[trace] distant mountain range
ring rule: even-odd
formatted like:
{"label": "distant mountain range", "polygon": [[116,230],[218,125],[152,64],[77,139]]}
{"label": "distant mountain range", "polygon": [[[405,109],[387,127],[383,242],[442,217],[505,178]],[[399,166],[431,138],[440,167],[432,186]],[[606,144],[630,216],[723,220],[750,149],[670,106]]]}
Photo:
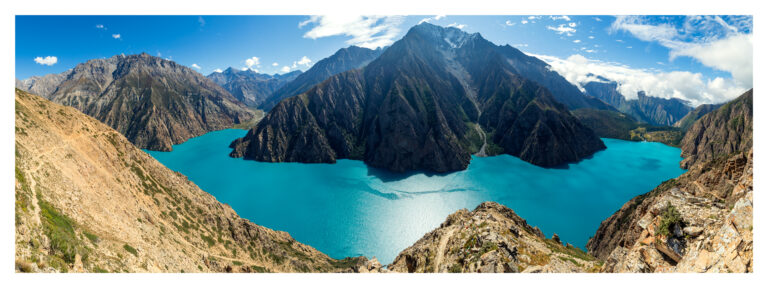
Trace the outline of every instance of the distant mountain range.
{"label": "distant mountain range", "polygon": [[476,34],[469,34],[455,28],[446,28],[424,23],[411,28],[404,37],[382,52],[380,56],[361,69],[337,74],[301,94],[279,102],[246,136],[232,143],[233,151],[230,156],[269,162],[333,162],[341,158],[360,159],[371,165],[397,171],[420,170],[444,172],[466,169],[472,153],[483,151],[491,155],[506,153],[537,165],[550,167],[580,160],[605,147],[595,133],[570,114],[568,107],[556,101],[548,89],[521,76],[499,47]]}
{"label": "distant mountain range", "polygon": [[639,92],[636,99],[626,99],[623,95],[619,93],[617,83],[598,76],[601,81],[595,81],[589,82],[583,85],[587,95],[593,96],[609,104],[617,109],[617,110],[632,116],[639,121],[659,126],[671,126],[681,119],[693,109],[688,103],[682,100],[674,98],[667,99],[649,96],[643,92]]}
{"label": "distant mountain range", "polygon": [[243,70],[239,70],[231,67],[221,72],[214,72],[207,76],[210,79],[215,83],[221,86],[229,92],[240,101],[249,106],[256,107],[263,103],[273,93],[284,85],[296,79],[302,72],[298,70],[283,74],[276,74],[272,75],[259,73],[249,69]]}
{"label": "distant mountain range", "polygon": [[37,94],[57,103],[74,107],[114,128],[140,148],[164,151],[171,151],[173,144],[179,144],[190,138],[212,131],[231,127],[236,124],[248,121],[254,117],[252,112],[228,92],[212,81],[188,67],[157,57],[144,53],[137,55],[119,55],[104,59],[95,59],[78,65],[74,68],[59,74],[52,74],[16,82],[17,88]]}
{"label": "distant mountain range", "polygon": [[280,88],[263,101],[259,108],[266,111],[270,110],[280,101],[285,98],[297,95],[310,89],[310,88],[336,74],[365,66],[376,58],[382,53],[383,49],[379,48],[374,50],[355,46],[351,46],[346,48],[342,48],[332,55],[314,64],[311,68]]}

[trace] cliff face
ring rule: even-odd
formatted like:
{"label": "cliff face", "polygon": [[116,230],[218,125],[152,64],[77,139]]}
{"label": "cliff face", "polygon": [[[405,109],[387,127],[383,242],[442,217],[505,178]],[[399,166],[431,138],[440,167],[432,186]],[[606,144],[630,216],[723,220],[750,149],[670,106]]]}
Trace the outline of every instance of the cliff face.
{"label": "cliff face", "polygon": [[506,153],[540,166],[554,166],[579,160],[605,147],[595,134],[570,114],[565,106],[555,101],[549,91],[535,83],[521,77],[496,50],[496,46],[476,34],[471,35],[454,28],[444,28],[428,24],[421,24],[411,29],[405,37],[391,46],[378,58],[362,69],[338,74],[300,95],[282,101],[254,128],[245,137],[232,142],[233,152],[230,156],[263,161],[332,162],[340,158],[361,159],[370,165],[395,171],[422,170],[445,172],[466,169],[471,155],[485,144],[494,145],[489,154]]}
{"label": "cliff face", "polygon": [[[736,147],[727,153],[711,154],[709,150],[697,150],[698,157],[686,158],[690,170],[677,178],[669,180],[650,192],[636,197],[625,204],[614,215],[602,222],[594,237],[587,244],[588,251],[606,263],[602,271],[609,272],[752,272],[752,254],[753,168],[751,141],[745,145],[743,136],[752,134],[751,91],[721,108],[702,117],[686,135],[684,141],[690,141],[703,133],[705,135],[740,135],[739,137],[702,137],[698,143],[699,147]],[[725,113],[733,113],[731,117],[726,117]]]}
{"label": "cliff face", "polygon": [[332,55],[314,64],[311,68],[283,86],[273,93],[259,105],[259,108],[269,112],[277,103],[286,98],[300,94],[336,74],[363,67],[379,56],[384,51],[380,48],[374,50],[355,46],[351,46],[346,48],[342,48]]}
{"label": "cliff face", "polygon": [[584,87],[588,94],[604,101],[622,112],[632,116],[639,121],[658,126],[673,126],[676,122],[681,120],[688,113],[694,109],[685,102],[676,98],[668,99],[648,96],[643,92],[639,92],[636,99],[627,99],[617,91],[617,82],[613,82],[601,77],[597,77],[606,82],[590,82],[585,84]]}
{"label": "cliff face", "polygon": [[688,131],[695,122],[702,117],[708,113],[720,108],[724,104],[702,104],[697,107],[691,111],[684,117],[673,125],[676,127],[678,127],[683,131]]}
{"label": "cliff face", "polygon": [[686,134],[681,143],[682,155],[685,159],[681,163],[681,167],[686,169],[700,163],[705,163],[713,159],[739,151],[745,151],[752,147],[752,127],[753,123],[752,116],[752,89],[737,98],[725,104],[718,109],[705,115],[693,124]]}
{"label": "cliff face", "polygon": [[364,258],[334,260],[312,248],[297,242],[286,233],[261,227],[241,218],[227,205],[220,203],[211,195],[201,190],[181,174],[173,172],[130,143],[118,132],[72,108],[59,105],[17,89],[16,94],[15,218],[16,270],[26,272],[315,272],[353,271],[350,267],[366,263]]}
{"label": "cliff face", "polygon": [[460,210],[451,215],[436,229],[428,233],[413,245],[400,253],[391,265],[387,267],[389,271],[416,273],[436,272],[469,273],[479,272],[483,273],[550,272],[562,273],[569,272],[594,272],[600,270],[600,265],[595,258],[569,244],[564,246],[558,238],[546,239],[539,229],[529,225],[509,208],[494,202],[485,202],[472,211]]}
{"label": "cliff face", "polygon": [[193,70],[170,61],[144,54],[125,56],[118,55],[107,59],[91,60],[61,74],[57,77],[49,76],[44,77],[48,81],[34,80],[25,90],[51,92],[40,95],[57,103],[73,107],[105,123],[121,133],[139,147],[153,150],[170,151],[173,144],[178,144],[207,132],[231,127],[236,124],[249,121],[253,116],[252,112],[225,90]]}
{"label": "cliff face", "polygon": [[248,106],[256,107],[264,102],[267,98],[284,85],[292,81],[301,74],[301,71],[295,71],[281,75],[277,74],[273,75],[263,74],[258,73],[251,70],[236,70],[231,67],[221,72],[214,72],[206,77],[222,87],[233,95],[237,99]]}

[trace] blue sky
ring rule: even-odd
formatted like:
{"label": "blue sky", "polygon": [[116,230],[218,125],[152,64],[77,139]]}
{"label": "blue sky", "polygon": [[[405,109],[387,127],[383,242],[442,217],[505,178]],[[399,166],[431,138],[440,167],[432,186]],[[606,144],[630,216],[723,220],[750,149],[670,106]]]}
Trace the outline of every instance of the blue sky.
{"label": "blue sky", "polygon": [[600,74],[620,83],[622,94],[631,98],[641,89],[652,95],[690,100],[693,104],[723,101],[734,97],[752,86],[752,16],[566,16],[562,15],[466,16],[385,16],[367,17],[350,15],[343,16],[16,16],[16,78],[23,79],[36,75],[62,72],[90,59],[145,52],[192,67],[206,75],[218,69],[246,67],[270,74],[299,69],[306,70],[317,61],[332,54],[339,49],[353,44],[370,48],[389,45],[403,36],[410,27],[424,21],[443,26],[454,26],[471,33],[479,32],[487,39],[499,45],[509,44],[525,52],[541,58],[577,86],[589,80],[587,73]]}

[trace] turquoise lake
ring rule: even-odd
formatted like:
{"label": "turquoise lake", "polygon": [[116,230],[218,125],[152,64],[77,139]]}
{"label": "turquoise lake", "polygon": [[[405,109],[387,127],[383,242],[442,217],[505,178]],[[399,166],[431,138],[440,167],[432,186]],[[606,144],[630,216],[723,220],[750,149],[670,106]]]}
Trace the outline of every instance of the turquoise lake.
{"label": "turquoise lake", "polygon": [[665,180],[676,177],[686,171],[679,168],[680,149],[657,143],[602,139],[608,148],[581,162],[558,169],[544,169],[507,155],[472,159],[467,170],[443,175],[429,175],[421,173],[397,174],[366,166],[362,161],[340,160],[335,164],[269,163],[230,158],[230,142],[245,135],[246,130],[230,129],[209,133],[173,147],[173,152],[146,151],[169,168],[185,175],[200,187],[231,207],[242,217],[269,228],[286,231],[299,241],[312,246],[334,258],[363,255],[369,257],[376,256],[383,265],[391,263],[400,251],[406,248],[443,222],[448,215],[462,208],[473,209],[483,201],[495,201],[510,207],[533,226],[537,226],[549,237],[556,232],[563,241],[583,248],[602,222],[632,197],[649,191]]}

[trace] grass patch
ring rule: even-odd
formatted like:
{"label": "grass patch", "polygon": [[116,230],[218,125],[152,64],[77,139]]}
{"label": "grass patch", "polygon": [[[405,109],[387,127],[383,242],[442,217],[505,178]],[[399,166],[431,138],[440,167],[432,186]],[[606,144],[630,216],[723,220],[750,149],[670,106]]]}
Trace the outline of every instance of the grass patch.
{"label": "grass patch", "polygon": [[138,251],[133,247],[127,244],[124,244],[123,248],[128,252],[132,254],[137,257],[138,257]]}
{"label": "grass patch", "polygon": [[208,236],[204,235],[201,234],[200,237],[207,243],[208,247],[211,247],[215,245],[216,243],[216,241],[212,238]]}
{"label": "grass patch", "polygon": [[264,267],[255,265],[251,265],[253,266],[250,266],[251,270],[256,273],[269,273],[270,271]]}
{"label": "grass patch", "polygon": [[680,214],[674,206],[668,201],[663,211],[662,216],[659,227],[659,234],[666,236],[670,235],[671,231],[671,227],[676,223],[681,223],[682,219]]}
{"label": "grass patch", "polygon": [[84,247],[77,237],[75,231],[75,223],[65,215],[62,214],[50,204],[43,200],[38,196],[38,204],[41,210],[41,220],[44,232],[50,241],[50,248],[67,263],[74,263],[75,255],[80,254],[84,259],[88,253],[88,249]]}

